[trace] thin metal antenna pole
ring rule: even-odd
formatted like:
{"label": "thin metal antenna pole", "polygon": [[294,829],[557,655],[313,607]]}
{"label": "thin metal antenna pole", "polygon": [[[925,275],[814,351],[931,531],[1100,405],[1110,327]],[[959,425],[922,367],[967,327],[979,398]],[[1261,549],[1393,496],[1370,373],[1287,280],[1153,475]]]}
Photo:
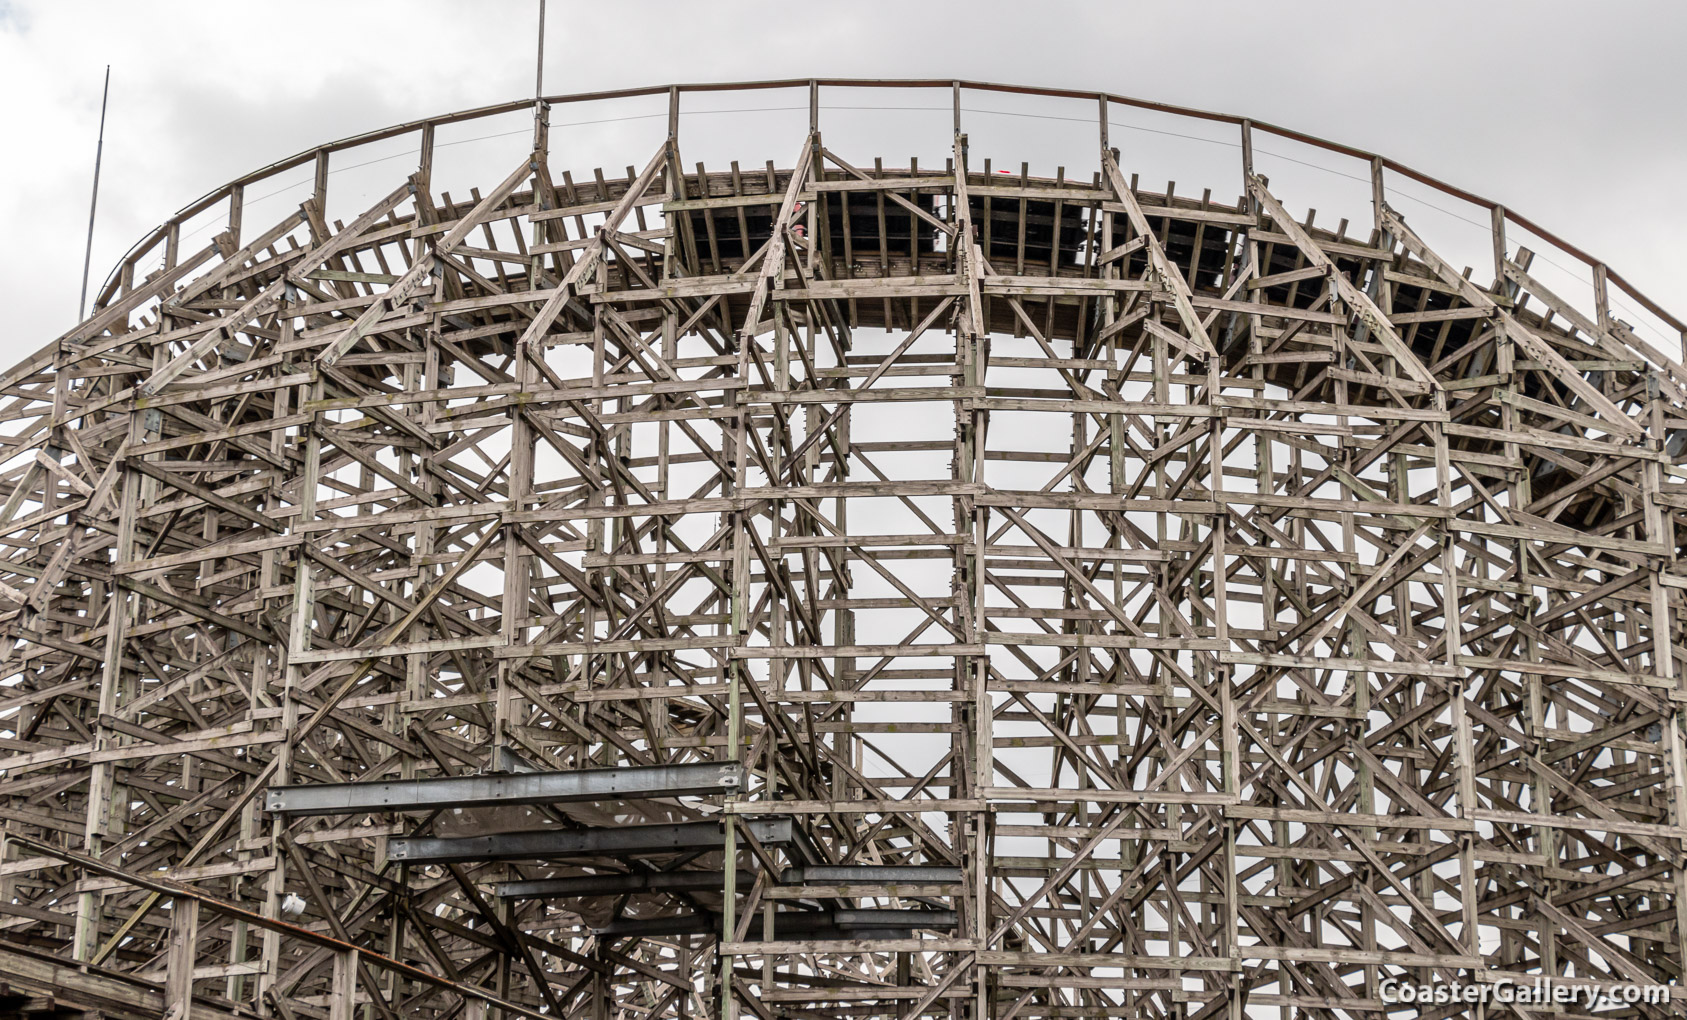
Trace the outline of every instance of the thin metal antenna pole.
{"label": "thin metal antenna pole", "polygon": [[110,65],[107,65],[102,93],[102,105],[94,171],[91,202],[81,290],[78,304],[77,319],[78,323],[84,318],[91,260],[91,252],[97,204],[98,188],[103,147],[103,136],[109,91]]}
{"label": "thin metal antenna pole", "polygon": [[539,0],[539,16],[537,50],[535,96],[536,102],[543,97],[543,61],[545,37],[545,24],[546,0]]}

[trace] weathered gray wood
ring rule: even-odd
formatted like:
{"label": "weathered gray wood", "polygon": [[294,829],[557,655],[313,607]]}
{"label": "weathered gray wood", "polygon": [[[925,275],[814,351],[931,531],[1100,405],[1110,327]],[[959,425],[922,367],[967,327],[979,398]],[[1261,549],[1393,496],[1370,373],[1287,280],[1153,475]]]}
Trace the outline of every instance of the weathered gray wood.
{"label": "weathered gray wood", "polygon": [[[685,166],[693,87],[631,90],[623,98],[667,95],[668,133],[642,164],[564,169],[547,96],[531,101],[534,149],[483,189],[434,191],[435,134],[519,109],[496,106],[365,135],[420,134],[420,157],[359,202],[337,201],[352,144],[327,143],[221,189],[230,227],[201,253],[182,251],[198,202],[127,256],[87,322],[5,374],[0,420],[0,680],[0,982],[112,1016],[549,1016],[1240,1017],[1274,1010],[1380,1016],[1382,977],[1679,981],[1687,941],[1687,737],[1683,731],[1681,519],[1687,512],[1687,372],[1620,315],[1636,304],[1682,328],[1609,269],[1491,203],[1492,275],[1451,267],[1388,203],[1395,174],[1473,201],[1390,160],[1239,118],[1242,197],[1135,179],[1108,96],[1024,89],[1025,102],[1099,118],[1094,166],[993,168],[967,141],[966,92],[1006,87],[946,81],[946,165],[823,146],[828,82],[803,80],[810,130],[768,142],[790,165]],[[1319,226],[1305,196],[1267,183],[1268,137],[1291,138],[1370,171],[1371,233]],[[1507,220],[1589,266],[1586,308],[1507,239]],[[310,200],[262,230],[246,189],[310,165]]]}

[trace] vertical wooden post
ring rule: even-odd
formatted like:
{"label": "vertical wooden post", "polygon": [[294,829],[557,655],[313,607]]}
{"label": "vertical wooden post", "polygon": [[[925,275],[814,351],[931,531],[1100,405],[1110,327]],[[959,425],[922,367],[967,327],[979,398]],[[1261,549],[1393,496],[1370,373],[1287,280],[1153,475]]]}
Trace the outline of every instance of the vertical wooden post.
{"label": "vertical wooden post", "polygon": [[172,902],[170,924],[169,946],[166,958],[166,973],[164,999],[166,1020],[191,1020],[193,1013],[192,1001],[193,973],[196,957],[200,908],[199,900],[182,896]]}
{"label": "vertical wooden post", "polygon": [[1257,200],[1253,197],[1252,182],[1255,173],[1252,128],[1251,120],[1243,119],[1240,126],[1243,180],[1243,195],[1247,196],[1249,212],[1257,214],[1258,209]]}
{"label": "vertical wooden post", "polygon": [[1503,206],[1495,204],[1491,211],[1491,238],[1493,255],[1496,293],[1507,294],[1505,271],[1506,253],[1505,210]]}
{"label": "vertical wooden post", "polygon": [[314,167],[313,198],[318,215],[326,222],[329,218],[327,200],[330,153],[327,148],[317,150]]}
{"label": "vertical wooden post", "polygon": [[227,228],[232,244],[237,250],[241,245],[244,213],[245,187],[240,184],[230,185],[229,194],[229,210]]}
{"label": "vertical wooden post", "polygon": [[357,1013],[356,1007],[358,964],[356,951],[351,949],[337,951],[333,954],[332,975],[329,996],[329,1020],[355,1020]]}

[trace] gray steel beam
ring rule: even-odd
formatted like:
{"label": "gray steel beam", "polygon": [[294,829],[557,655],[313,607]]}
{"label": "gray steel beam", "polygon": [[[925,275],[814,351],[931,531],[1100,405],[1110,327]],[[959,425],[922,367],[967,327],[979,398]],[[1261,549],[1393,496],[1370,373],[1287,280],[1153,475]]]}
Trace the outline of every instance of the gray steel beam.
{"label": "gray steel beam", "polygon": [[[830,912],[832,923],[837,927],[846,929],[872,927],[898,927],[942,929],[955,927],[958,922],[957,911],[945,909],[841,908]],[[777,914],[775,919],[776,931],[779,918]]]}
{"label": "gray steel beam", "polygon": [[[716,871],[682,871],[590,875],[501,883],[496,886],[496,896],[505,899],[527,899],[552,897],[608,896],[650,891],[690,891],[722,888],[724,875]],[[780,877],[781,884],[872,885],[927,885],[960,883],[961,875],[959,868],[939,866],[813,866],[787,868]]]}
{"label": "gray steel beam", "polygon": [[961,871],[957,867],[917,865],[911,866],[879,865],[811,865],[784,869],[780,877],[780,883],[790,885],[810,884],[823,885],[878,885],[907,884],[911,885],[954,884],[962,881]]}
{"label": "gray steel beam", "polygon": [[642,872],[627,874],[605,874],[499,883],[495,888],[498,898],[515,900],[555,897],[608,896],[649,891],[678,891],[719,890],[723,888],[724,873],[717,871],[682,871],[678,872]]}
{"label": "gray steel beam", "polygon": [[[718,820],[701,822],[576,830],[554,829],[457,838],[416,837],[392,838],[388,844],[388,858],[416,863],[555,858],[579,856],[618,856],[700,849],[718,849],[722,846],[723,830]],[[784,844],[792,840],[792,820],[787,818],[744,821],[762,844]]]}
{"label": "gray steel beam", "polygon": [[[874,909],[840,909],[835,911],[784,911],[774,914],[775,941],[802,938],[907,938],[920,929],[953,930],[959,922],[954,910]],[[601,928],[593,929],[595,934],[615,937],[658,937],[716,932],[719,926],[719,920],[712,914],[682,913],[656,918],[618,919]]]}
{"label": "gray steel beam", "polygon": [[603,927],[591,929],[594,935],[617,937],[660,937],[695,934],[719,933],[721,921],[714,914],[685,913],[652,918],[618,919]]}
{"label": "gray steel beam", "polygon": [[429,778],[386,782],[276,786],[267,791],[266,808],[271,812],[286,815],[335,815],[493,805],[531,804],[715,794],[739,790],[744,778],[741,764],[723,762],[554,772],[529,772]]}

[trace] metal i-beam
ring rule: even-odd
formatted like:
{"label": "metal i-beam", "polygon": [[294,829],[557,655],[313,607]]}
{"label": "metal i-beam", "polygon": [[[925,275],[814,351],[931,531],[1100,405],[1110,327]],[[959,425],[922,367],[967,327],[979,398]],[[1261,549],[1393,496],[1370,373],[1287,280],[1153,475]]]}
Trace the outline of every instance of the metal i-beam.
{"label": "metal i-beam", "polygon": [[[416,837],[390,839],[388,858],[415,863],[432,863],[583,856],[672,852],[676,850],[717,849],[722,845],[723,831],[719,821],[576,830],[556,829],[456,838]],[[793,838],[790,818],[743,821],[761,844],[786,844]]]}
{"label": "metal i-beam", "polygon": [[[683,871],[590,875],[501,883],[496,886],[496,895],[503,899],[528,899],[554,897],[616,896],[640,892],[717,890],[722,887],[724,874],[717,871]],[[816,866],[788,868],[781,874],[781,884],[817,884],[924,885],[957,883],[961,881],[960,869],[940,866]],[[844,920],[829,922],[842,928],[860,923],[857,911]],[[934,915],[932,919],[941,923],[942,917]]]}
{"label": "metal i-beam", "polygon": [[958,923],[957,911],[947,909],[841,908],[829,912],[832,923],[841,929],[896,927],[951,929]]}
{"label": "metal i-beam", "polygon": [[549,803],[717,794],[738,790],[744,781],[741,764],[723,762],[572,771],[458,776],[386,782],[305,785],[271,787],[266,798],[267,811],[285,815],[336,815],[480,806]]}
{"label": "metal i-beam", "polygon": [[812,865],[787,868],[780,875],[779,883],[787,885],[818,884],[831,885],[864,885],[899,884],[917,885],[952,884],[962,882],[961,870],[955,867],[914,865],[910,866],[884,865]]}
{"label": "metal i-beam", "polygon": [[[907,938],[920,929],[952,930],[958,925],[958,913],[952,910],[869,908],[820,911],[781,911],[773,916],[774,941],[783,939],[828,937],[857,938]],[[683,913],[664,917],[619,919],[593,931],[597,935],[653,937],[708,933],[714,931],[719,921],[712,916],[694,913]]]}
{"label": "metal i-beam", "polygon": [[605,874],[499,883],[494,890],[499,898],[512,900],[554,897],[607,896],[650,891],[677,891],[718,890],[723,887],[724,873],[719,871],[684,871],[680,872],[643,872],[627,874]]}

